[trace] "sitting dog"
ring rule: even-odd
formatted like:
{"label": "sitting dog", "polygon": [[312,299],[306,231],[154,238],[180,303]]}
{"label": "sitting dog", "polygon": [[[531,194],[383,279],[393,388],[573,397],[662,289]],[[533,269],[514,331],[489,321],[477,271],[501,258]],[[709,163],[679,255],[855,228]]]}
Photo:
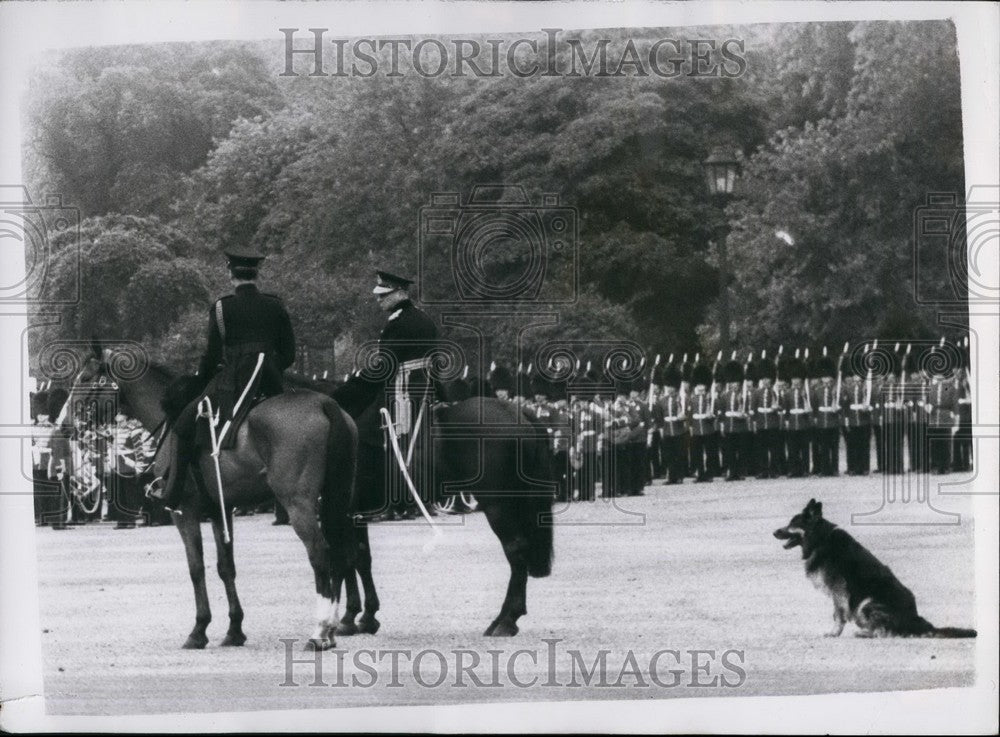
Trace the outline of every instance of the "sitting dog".
{"label": "sitting dog", "polygon": [[858,637],[884,637],[888,636],[957,638],[976,637],[976,630],[949,627],[937,628],[918,615],[914,595],[895,576],[892,571],[849,534],[822,516],[822,504],[812,498],[802,512],[794,516],[787,525],[774,531],[775,538],[785,541],[785,550],[801,545],[806,574],[817,588],[826,592],[834,601],[834,628],[827,636],[836,637],[841,634],[847,621],[853,621],[859,629]]}

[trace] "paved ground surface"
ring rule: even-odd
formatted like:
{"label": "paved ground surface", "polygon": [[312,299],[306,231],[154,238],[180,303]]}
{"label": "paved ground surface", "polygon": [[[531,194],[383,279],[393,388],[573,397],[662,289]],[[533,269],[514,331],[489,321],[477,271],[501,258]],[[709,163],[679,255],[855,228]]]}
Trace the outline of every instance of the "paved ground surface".
{"label": "paved ground surface", "polygon": [[[509,569],[481,514],[467,516],[429,553],[422,549],[429,536],[427,526],[387,523],[372,527],[376,574],[383,604],[379,634],[338,639],[338,649],[321,655],[322,686],[313,686],[315,663],[286,665],[286,639],[298,640],[291,654],[298,660],[312,624],[312,576],[302,547],[289,527],[272,527],[268,515],[236,520],[238,585],[246,613],[244,648],[219,648],[226,625],[225,593],[214,571],[214,548],[205,543],[214,618],[206,651],[184,651],[179,648],[193,622],[193,599],[179,536],[172,527],[117,531],[103,524],[61,532],[37,529],[47,710],[55,714],[121,714],[496,701],[651,698],[814,693],[932,688],[972,684],[975,640],[856,639],[850,625],[840,639],[823,638],[831,623],[831,603],[804,578],[799,552],[785,551],[770,534],[814,496],[824,502],[824,512],[874,551],[915,594],[922,614],[936,625],[973,625],[973,535],[968,498],[950,497],[934,504],[962,515],[959,526],[851,526],[851,514],[877,509],[882,498],[881,478],[839,478],[651,487],[645,497],[619,500],[620,511],[603,502],[571,506],[556,533],[556,562],[551,578],[529,581],[529,612],[516,639],[493,639],[480,635],[500,606]],[[606,666],[588,684],[580,666],[600,663],[603,649]],[[392,658],[400,664],[393,679]]]}

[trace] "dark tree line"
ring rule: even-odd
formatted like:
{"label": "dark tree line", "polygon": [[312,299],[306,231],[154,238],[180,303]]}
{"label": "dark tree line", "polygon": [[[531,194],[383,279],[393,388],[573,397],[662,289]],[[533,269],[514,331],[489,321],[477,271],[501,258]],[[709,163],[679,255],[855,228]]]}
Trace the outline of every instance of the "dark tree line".
{"label": "dark tree line", "polygon": [[[732,79],[684,77],[474,78],[280,78],[281,43],[146,46],[70,51],[34,77],[25,150],[32,190],[58,193],[82,211],[83,299],[60,323],[34,332],[36,342],[98,333],[148,342],[157,358],[187,368],[202,346],[205,314],[213,295],[226,291],[220,252],[227,245],[251,243],[269,252],[264,287],[286,297],[301,341],[310,347],[317,368],[350,360],[354,347],[376,335],[381,318],[370,298],[371,270],[383,264],[417,274],[421,212],[434,192],[470,193],[478,184],[511,183],[523,186],[533,204],[549,193],[575,210],[580,233],[572,257],[551,258],[551,295],[576,301],[561,310],[559,325],[530,332],[528,341],[633,339],[653,350],[714,350],[719,283],[714,243],[728,223],[737,344],[838,340],[873,332],[930,331],[934,318],[915,307],[906,271],[913,248],[911,216],[928,191],[963,190],[958,62],[950,23],[835,23],[685,31],[747,38],[747,75]],[[720,141],[739,149],[746,157],[739,195],[724,212],[708,197],[701,162]],[[502,283],[525,269],[523,249],[490,256],[483,269]],[[521,321],[514,317],[490,326],[494,353],[510,357]],[[72,258],[57,255],[42,290],[55,297],[70,288]],[[676,32],[581,32],[584,44],[603,37],[642,44]],[[450,260],[440,255],[423,276],[435,284],[450,284]],[[579,271],[579,294],[567,294],[573,264]],[[778,230],[791,234],[794,245],[775,239]]]}

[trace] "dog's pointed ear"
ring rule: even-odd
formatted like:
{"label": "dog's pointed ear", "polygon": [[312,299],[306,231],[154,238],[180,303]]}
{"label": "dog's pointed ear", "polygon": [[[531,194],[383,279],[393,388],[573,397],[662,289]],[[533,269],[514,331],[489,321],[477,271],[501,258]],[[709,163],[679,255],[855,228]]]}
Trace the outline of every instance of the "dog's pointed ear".
{"label": "dog's pointed ear", "polygon": [[806,506],[805,513],[810,516],[822,517],[822,503],[817,502],[813,497]]}

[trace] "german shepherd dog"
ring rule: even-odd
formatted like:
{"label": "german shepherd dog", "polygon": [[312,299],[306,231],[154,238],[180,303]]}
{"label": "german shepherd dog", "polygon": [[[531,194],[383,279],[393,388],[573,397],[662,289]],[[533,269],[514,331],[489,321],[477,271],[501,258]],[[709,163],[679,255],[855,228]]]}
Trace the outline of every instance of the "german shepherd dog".
{"label": "german shepherd dog", "polygon": [[802,511],[794,516],[787,525],[774,531],[774,537],[785,542],[785,550],[801,545],[806,574],[816,587],[829,595],[834,601],[834,628],[826,636],[836,637],[841,634],[847,621],[853,621],[859,629],[857,637],[921,637],[966,638],[976,637],[976,630],[949,627],[937,628],[918,615],[914,595],[895,576],[892,571],[849,534],[822,516],[822,504],[812,498]]}

